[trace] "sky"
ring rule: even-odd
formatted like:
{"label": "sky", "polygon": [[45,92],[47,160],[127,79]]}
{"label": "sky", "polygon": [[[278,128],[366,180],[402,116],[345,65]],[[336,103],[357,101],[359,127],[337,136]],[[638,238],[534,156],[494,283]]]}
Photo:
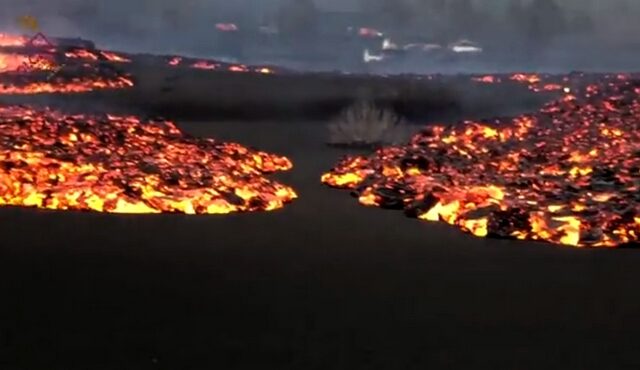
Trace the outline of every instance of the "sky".
{"label": "sky", "polygon": [[[228,17],[224,14],[249,14],[258,16],[278,8],[278,4],[283,0],[0,0],[3,11],[0,15],[0,26],[5,30],[16,29],[16,17],[28,14],[36,16],[41,20],[42,29],[45,33],[57,36],[80,36],[97,41],[100,46],[141,50],[153,52],[163,48],[168,52],[178,52],[173,48],[179,48],[184,42],[199,38],[209,43],[211,26],[217,19]],[[640,30],[640,0],[556,0],[561,4],[574,9],[588,9],[600,23],[599,33],[612,35],[607,41],[594,41],[595,45],[626,38],[633,40]],[[363,0],[315,0],[321,10],[356,10]],[[474,0],[477,4],[494,7],[504,7],[510,0]],[[172,24],[172,14],[183,12],[182,24]],[[423,0],[411,0],[420,4]]]}

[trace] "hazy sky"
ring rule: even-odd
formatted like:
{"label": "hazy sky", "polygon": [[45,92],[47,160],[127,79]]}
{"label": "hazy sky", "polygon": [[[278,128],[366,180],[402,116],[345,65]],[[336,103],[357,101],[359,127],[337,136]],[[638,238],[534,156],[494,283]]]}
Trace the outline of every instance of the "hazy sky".
{"label": "hazy sky", "polygon": [[[234,19],[236,15],[254,15],[261,19],[260,15],[267,15],[277,8],[281,0],[0,0],[0,6],[3,10],[0,14],[0,27],[6,30],[16,27],[16,17],[27,14],[34,15],[40,19],[44,32],[55,35],[78,36],[92,38],[100,42],[114,40],[127,40],[134,44],[144,43],[141,48],[147,45],[143,38],[156,38],[167,45],[183,43],[173,34],[182,32],[182,37],[190,40],[200,37],[207,38],[206,32],[210,31],[212,22],[222,19]],[[640,29],[638,21],[640,17],[640,0],[557,0],[558,3],[570,8],[587,10],[600,24],[599,35],[611,35],[608,40],[615,41],[621,39],[635,38]],[[366,0],[316,0],[316,4],[323,10],[355,10]],[[472,0],[485,9],[489,7],[495,10],[515,0]],[[423,0],[412,0],[416,4],[424,4]],[[163,39],[174,37],[173,41]],[[183,23],[177,26],[174,22]],[[176,13],[182,14],[174,17]],[[185,36],[190,31],[191,35]]]}

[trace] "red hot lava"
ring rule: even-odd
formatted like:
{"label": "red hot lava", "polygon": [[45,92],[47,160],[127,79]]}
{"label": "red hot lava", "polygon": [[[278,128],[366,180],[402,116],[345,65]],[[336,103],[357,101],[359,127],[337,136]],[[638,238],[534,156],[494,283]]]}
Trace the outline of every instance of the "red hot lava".
{"label": "red hot lava", "polygon": [[[578,87],[576,81],[566,77],[557,83],[550,83],[531,76],[512,78],[536,86],[558,85],[570,92],[548,104],[537,113],[490,121],[473,122],[467,121],[449,126],[435,125],[414,136],[407,145],[380,149],[370,156],[349,156],[321,178],[324,183],[332,187],[352,189],[361,204],[403,210],[407,215],[430,221],[445,221],[479,237],[490,236],[541,241],[579,247],[613,247],[638,243],[640,236],[640,82],[628,76],[599,76],[592,81],[584,75]],[[482,78],[487,82],[497,82],[497,78]]]}
{"label": "red hot lava", "polygon": [[536,92],[564,90],[568,93],[568,88],[564,86],[570,79],[567,75],[558,81],[552,82],[554,80],[558,80],[557,76],[533,74],[517,73],[504,78],[500,76],[492,75],[477,76],[472,78],[473,81],[488,84],[493,84],[502,83],[507,79],[514,82],[526,84],[530,90]]}
{"label": "red hot lava", "polygon": [[0,34],[0,94],[23,94],[85,92],[100,89],[127,88],[133,86],[133,80],[127,75],[120,72],[108,65],[110,63],[122,63],[130,61],[123,56],[113,52],[75,48],[61,48],[47,44],[30,42],[26,37]]}
{"label": "red hot lava", "polygon": [[67,51],[64,53],[65,57],[75,59],[84,59],[90,61],[97,61],[101,60],[118,63],[130,63],[131,60],[122,55],[114,52],[106,51],[91,50],[79,48]]}
{"label": "red hot lava", "polygon": [[251,72],[263,74],[273,74],[277,72],[273,67],[260,66],[248,66],[241,64],[233,64],[210,60],[206,60],[186,58],[177,56],[173,56],[167,60],[167,64],[172,67],[177,67],[184,66],[196,69],[222,71],[246,73]]}
{"label": "red hot lava", "polygon": [[29,39],[23,36],[3,33],[0,33],[0,47],[21,47],[25,46]]}
{"label": "red hot lava", "polygon": [[246,148],[238,144],[190,137],[181,132],[171,121],[142,121],[136,117],[69,115],[50,110],[35,110],[20,106],[0,106],[0,205],[28,206],[64,210],[85,210],[116,213],[149,213],[172,212],[191,214],[220,214],[243,211],[275,210],[297,197],[293,189],[265,178],[264,174],[291,169],[292,165],[287,158]]}

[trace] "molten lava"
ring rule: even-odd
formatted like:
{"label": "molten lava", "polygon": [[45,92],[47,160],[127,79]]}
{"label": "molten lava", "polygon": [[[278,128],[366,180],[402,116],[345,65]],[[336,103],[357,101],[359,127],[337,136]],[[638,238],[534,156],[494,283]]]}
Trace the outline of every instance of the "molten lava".
{"label": "molten lava", "polygon": [[122,76],[117,77],[113,79],[93,77],[74,77],[70,78],[56,77],[50,78],[51,75],[42,75],[42,81],[32,81],[28,78],[22,79],[20,75],[17,78],[5,79],[0,78],[0,94],[10,94],[19,95],[49,93],[80,93],[103,89],[115,89],[132,87],[134,84],[130,78]]}
{"label": "molten lava", "polygon": [[199,61],[192,64],[192,67],[197,69],[201,69],[212,70],[217,69],[221,66],[218,64],[205,61]]}
{"label": "molten lava", "polygon": [[129,59],[120,54],[114,52],[106,51],[100,51],[101,56],[103,57],[107,60],[111,62],[127,63],[131,63],[131,59]]}
{"label": "molten lava", "polygon": [[[509,79],[533,85],[535,91],[564,90],[564,94],[535,113],[511,118],[475,122],[467,121],[453,125],[433,125],[416,134],[407,145],[379,149],[370,156],[352,156],[344,158],[336,167],[322,176],[322,182],[332,187],[352,189],[361,204],[403,210],[407,215],[429,221],[443,221],[480,237],[489,236],[542,241],[579,247],[611,247],[638,243],[640,236],[640,82],[630,76],[564,77],[557,81],[549,81],[536,75],[518,75]],[[485,76],[480,79],[488,83],[500,81],[499,77],[489,78]]]}
{"label": "molten lava", "polygon": [[25,66],[29,64],[29,60],[28,56],[24,55],[16,54],[8,54],[0,53],[0,73],[16,71]]}
{"label": "molten lava", "polygon": [[78,48],[78,49],[69,50],[64,53],[65,57],[73,59],[83,59],[91,61],[97,61],[102,60],[119,63],[127,63],[131,62],[131,60],[122,55],[114,52],[106,51],[101,51]]}
{"label": "molten lava", "polygon": [[20,47],[25,46],[29,39],[23,36],[3,33],[0,33],[0,47]]}
{"label": "molten lava", "polygon": [[130,61],[123,56],[112,52],[73,48],[58,48],[48,43],[39,43],[31,42],[25,37],[0,34],[0,94],[72,93],[83,92],[101,89],[111,89],[128,88],[134,85],[133,80],[127,75],[116,70],[110,63],[120,63]]}
{"label": "molten lava", "polygon": [[237,144],[190,137],[181,132],[173,123],[166,121],[141,121],[137,117],[69,115],[50,110],[36,110],[20,106],[0,106],[0,205],[28,206],[62,210],[86,210],[117,213],[147,213],[176,212],[190,214],[220,214],[242,211],[275,210],[297,197],[291,188],[264,178],[264,174],[291,169],[292,165],[287,158],[249,149]]}
{"label": "molten lava", "polygon": [[495,84],[502,83],[506,80],[527,85],[529,89],[535,92],[566,90],[569,89],[563,85],[569,81],[570,77],[566,76],[559,78],[557,76],[533,74],[516,73],[505,78],[500,76],[490,75],[478,76],[472,77],[472,81],[488,84]]}
{"label": "molten lava", "polygon": [[247,73],[251,72],[263,74],[272,74],[276,73],[276,69],[272,67],[262,66],[248,66],[241,64],[234,64],[219,62],[220,61],[208,60],[194,59],[176,56],[172,56],[167,60],[167,64],[172,67],[176,67],[185,66],[196,69],[209,70],[223,71]]}

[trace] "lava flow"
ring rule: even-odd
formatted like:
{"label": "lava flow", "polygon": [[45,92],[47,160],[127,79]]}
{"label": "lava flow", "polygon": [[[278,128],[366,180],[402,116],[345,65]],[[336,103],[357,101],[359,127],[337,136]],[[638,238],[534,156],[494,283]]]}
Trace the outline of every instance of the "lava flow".
{"label": "lava flow", "polygon": [[568,94],[568,87],[565,86],[567,82],[571,80],[571,76],[563,76],[563,77],[547,75],[516,73],[505,77],[503,76],[490,75],[478,76],[472,78],[473,81],[486,84],[495,84],[502,83],[506,80],[512,81],[517,83],[526,84],[531,91],[537,92],[565,90]]}
{"label": "lava flow", "polygon": [[79,48],[77,49],[70,50],[64,53],[65,57],[69,58],[78,59],[83,59],[92,61],[96,61],[103,60],[118,63],[129,63],[132,61],[130,59],[120,54],[114,52],[106,51],[100,50],[102,51],[83,49],[85,48]]}
{"label": "lava flow", "polygon": [[102,89],[115,89],[132,87],[134,84],[132,80],[125,76],[114,76],[113,78],[64,75],[56,73],[34,73],[28,75],[2,76],[0,73],[0,94],[12,94],[19,95],[49,93],[79,93],[92,91]]}
{"label": "lava flow", "polygon": [[[532,90],[558,90],[547,86],[559,86],[565,93],[536,113],[505,119],[430,126],[414,136],[407,145],[379,149],[370,156],[352,156],[344,158],[336,167],[322,176],[323,183],[333,187],[350,189],[363,205],[405,210],[406,215],[429,221],[444,221],[480,237],[490,236],[526,240],[534,240],[579,247],[611,247],[638,244],[640,235],[640,82],[632,76],[579,76],[575,78],[564,77],[554,83],[530,76],[509,79],[544,88]],[[484,82],[498,82],[499,78],[483,77]]]}
{"label": "lava flow", "polygon": [[26,37],[19,35],[8,34],[4,33],[0,33],[0,47],[21,47],[25,46],[28,40]]}
{"label": "lava flow", "polygon": [[119,71],[114,67],[115,63],[129,62],[130,60],[118,54],[111,52],[69,47],[62,47],[51,44],[39,42],[30,43],[26,37],[0,34],[0,94],[24,94],[85,92],[102,89],[115,89],[132,87],[134,83],[130,76]]}
{"label": "lava flow", "polygon": [[278,209],[297,197],[291,188],[265,178],[264,174],[291,169],[292,165],[287,158],[246,148],[238,144],[187,136],[171,122],[158,120],[144,121],[132,116],[109,116],[68,115],[52,110],[36,110],[21,106],[0,106],[0,205],[28,206],[62,210],[85,210],[115,213],[153,213],[170,212],[192,214],[215,214]]}
{"label": "lava flow", "polygon": [[167,64],[173,67],[185,66],[190,68],[206,70],[224,71],[233,72],[240,72],[247,73],[251,72],[265,74],[273,74],[277,72],[273,67],[261,66],[248,66],[241,64],[233,64],[216,61],[206,60],[199,60],[175,56],[168,59]]}

